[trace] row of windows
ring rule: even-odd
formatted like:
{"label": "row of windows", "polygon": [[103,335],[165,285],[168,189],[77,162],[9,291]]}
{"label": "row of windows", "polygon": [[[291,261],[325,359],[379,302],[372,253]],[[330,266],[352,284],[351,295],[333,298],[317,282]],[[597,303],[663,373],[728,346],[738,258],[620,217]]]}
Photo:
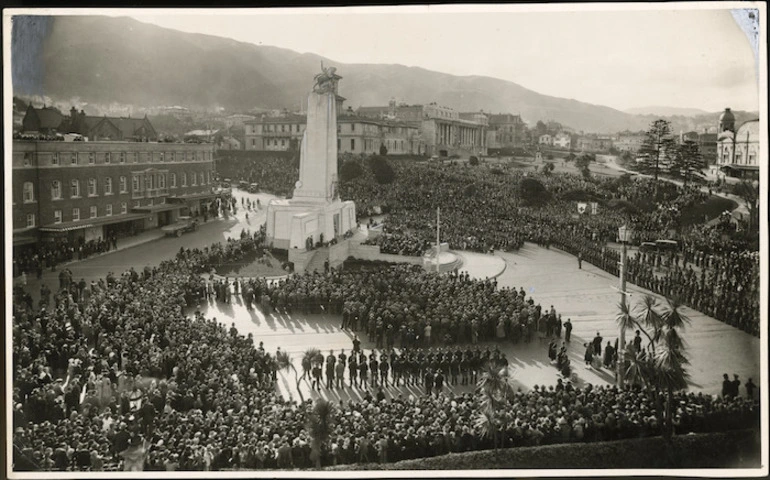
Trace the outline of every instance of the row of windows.
{"label": "row of windows", "polygon": [[[156,188],[166,188],[166,174],[146,175],[145,185],[148,190]],[[191,186],[211,184],[211,171],[197,173],[193,172],[189,174]],[[33,182],[24,182],[23,187],[23,203],[35,203],[34,186]],[[51,186],[51,196],[53,200],[62,200],[62,183],[58,180],[53,180]],[[87,181],[88,197],[98,196],[98,182],[96,178],[89,178]],[[80,181],[72,178],[70,185],[70,198],[77,198],[81,196]],[[105,177],[103,183],[104,195],[113,195],[113,177]],[[128,193],[127,176],[119,176],[119,193],[123,194]],[[141,187],[139,175],[133,175],[132,180],[133,191],[140,191]],[[169,179],[171,188],[177,188],[177,177],[175,173],[171,173]],[[181,175],[181,186],[186,188],[188,181],[188,174],[184,171]]]}
{"label": "row of windows", "polygon": [[300,132],[301,125],[297,124],[264,124],[264,132],[292,132],[292,131],[296,132]]}
{"label": "row of windows", "polygon": [[[81,217],[81,209],[76,207],[71,210],[71,221],[79,221],[86,217]],[[63,214],[62,210],[54,210],[54,224],[59,224],[63,222]],[[86,218],[93,219],[98,218],[98,206],[90,206],[88,213],[90,215]],[[113,204],[108,204],[104,206],[104,216],[108,217],[113,215]],[[128,207],[127,202],[121,202],[120,207],[120,214],[126,214],[128,211]],[[29,228],[29,216],[28,214],[28,220],[27,225]]]}
{"label": "row of windows", "polygon": [[[103,154],[104,163],[110,164],[114,158],[119,163],[137,163],[144,162],[151,163],[157,161],[161,162],[194,161],[208,161],[212,159],[212,153],[207,151],[201,152],[160,152],[156,154],[152,152],[143,153],[135,152],[128,153],[124,152],[120,152],[114,155],[108,151]],[[51,165],[78,165],[80,156],[77,152],[54,152],[51,156]],[[96,154],[90,151],[87,155],[87,160],[89,165],[94,165],[96,162]],[[26,152],[24,156],[24,165],[28,166],[31,164],[32,152]]]}

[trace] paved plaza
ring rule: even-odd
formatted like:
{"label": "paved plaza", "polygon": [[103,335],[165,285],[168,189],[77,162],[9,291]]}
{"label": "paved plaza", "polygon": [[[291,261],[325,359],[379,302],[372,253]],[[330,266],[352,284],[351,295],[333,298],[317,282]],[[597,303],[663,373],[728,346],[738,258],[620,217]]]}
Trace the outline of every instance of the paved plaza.
{"label": "paved plaza", "polygon": [[[607,384],[614,382],[614,374],[606,370],[598,371],[585,366],[583,360],[583,343],[592,339],[599,331],[604,338],[614,343],[617,333],[615,318],[619,298],[617,278],[585,262],[580,270],[574,257],[555,249],[548,250],[526,243],[519,252],[488,255],[470,252],[459,252],[463,262],[462,270],[477,278],[495,277],[499,287],[522,287],[546,310],[553,304],[564,320],[571,317],[574,327],[568,350],[579,383]],[[274,352],[279,348],[291,354],[298,372],[303,374],[299,363],[304,350],[313,347],[321,349],[326,356],[331,349],[337,354],[343,348],[349,353],[352,348],[352,332],[340,330],[341,318],[337,315],[299,315],[265,314],[259,310],[247,311],[240,298],[235,295],[232,305],[212,303],[201,306],[205,314],[229,326],[233,323],[242,334],[252,333],[256,341],[262,341],[267,351]],[[197,231],[178,237],[167,237],[68,265],[75,279],[83,278],[87,281],[104,277],[110,270],[118,274],[133,266],[138,270],[173,256],[181,248],[201,248],[239,234],[243,228],[255,230],[265,219],[265,204],[271,196],[263,194],[254,195],[236,191],[239,208],[236,218],[211,220]],[[693,322],[683,333],[689,348],[692,389],[711,394],[720,393],[722,373],[739,374],[744,384],[749,377],[759,384],[760,339],[686,307],[682,310]],[[515,372],[516,382],[526,390],[537,384],[555,384],[558,373],[547,357],[547,347],[535,338],[531,344],[500,344]],[[293,373],[280,373],[280,390],[286,396],[299,397]],[[363,392],[348,387],[341,391],[321,390],[320,394],[332,399],[361,398]],[[261,200],[263,208],[257,212],[249,212],[249,222],[245,217],[247,212],[239,206],[241,196]],[[387,395],[423,393],[418,387],[385,389]],[[629,284],[630,302],[633,306],[645,293],[644,289]],[[53,288],[58,287],[58,271],[45,273],[43,279]],[[304,398],[320,395],[310,390],[310,380],[299,382]],[[30,277],[27,288],[36,300],[39,293],[39,281]],[[448,391],[468,391],[471,387],[447,386]],[[362,347],[368,351],[374,346],[362,335]]]}

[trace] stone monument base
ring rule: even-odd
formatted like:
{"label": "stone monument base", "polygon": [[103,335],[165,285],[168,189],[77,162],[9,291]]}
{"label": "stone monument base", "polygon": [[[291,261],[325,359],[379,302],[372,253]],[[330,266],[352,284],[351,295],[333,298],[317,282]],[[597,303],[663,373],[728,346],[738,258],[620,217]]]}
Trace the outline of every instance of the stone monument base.
{"label": "stone monument base", "polygon": [[355,203],[351,201],[336,201],[320,203],[297,200],[272,200],[267,206],[267,244],[277,249],[286,250],[309,250],[319,243],[324,243],[340,237],[356,227]]}

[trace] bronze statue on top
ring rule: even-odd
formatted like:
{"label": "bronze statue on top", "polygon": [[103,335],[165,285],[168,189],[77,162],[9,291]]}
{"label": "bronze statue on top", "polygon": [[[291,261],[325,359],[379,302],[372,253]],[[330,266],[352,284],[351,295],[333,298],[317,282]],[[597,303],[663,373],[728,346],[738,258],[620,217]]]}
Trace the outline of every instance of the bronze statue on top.
{"label": "bronze statue on top", "polygon": [[314,76],[315,84],[313,88],[313,92],[322,94],[325,93],[337,93],[337,86],[338,82],[342,77],[336,74],[336,67],[331,67],[325,68],[322,61],[321,66],[322,72]]}

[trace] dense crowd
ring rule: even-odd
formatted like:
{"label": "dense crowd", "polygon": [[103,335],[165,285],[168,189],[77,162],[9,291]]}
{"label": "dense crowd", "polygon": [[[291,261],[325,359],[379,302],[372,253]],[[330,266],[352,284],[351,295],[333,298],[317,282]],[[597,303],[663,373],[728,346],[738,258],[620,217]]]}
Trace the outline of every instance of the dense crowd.
{"label": "dense crowd", "polygon": [[[139,272],[132,270],[87,285],[88,295],[74,294],[82,285],[66,282],[46,309],[34,310],[28,295],[17,287],[13,301],[14,443],[16,466],[40,470],[91,470],[114,469],[179,470],[309,467],[314,465],[306,423],[312,404],[283,400],[275,391],[277,358],[234,329],[196,312],[191,318],[184,313],[205,299],[207,288],[203,273],[222,262],[262,246],[263,231],[202,250],[181,250],[175,258]],[[331,440],[323,453],[323,464],[376,461],[385,462],[490,447],[490,441],[473,422],[479,400],[475,394],[451,395],[440,390],[436,377],[446,371],[446,383],[473,381],[486,357],[502,366],[506,359],[488,350],[447,348],[427,360],[431,343],[457,342],[460,338],[528,338],[532,319],[557,318],[553,309],[543,313],[521,290],[497,289],[494,281],[474,281],[462,275],[441,276],[414,272],[408,267],[396,267],[372,274],[335,272],[294,276],[278,284],[241,285],[241,294],[258,287],[269,309],[327,309],[341,313],[346,327],[364,329],[383,348],[381,355],[354,352],[366,360],[377,362],[378,383],[394,376],[382,373],[383,360],[389,372],[398,372],[400,381],[431,385],[433,395],[389,398],[369,388],[363,401],[339,405]],[[579,389],[563,383],[511,395],[501,429],[505,446],[632,437],[656,434],[659,430],[652,405],[644,391],[619,392],[607,388]],[[756,422],[754,403],[740,398],[679,394],[677,419],[680,432],[746,427]],[[412,374],[390,350],[397,342],[417,359],[424,352],[425,371]],[[463,378],[463,360],[470,362]]]}
{"label": "dense crowd", "polygon": [[[759,333],[759,256],[726,241],[716,227],[684,226],[683,211],[708,199],[708,194],[695,187],[682,187],[664,182],[657,185],[650,179],[633,180],[628,178],[590,179],[564,174],[534,174],[504,167],[470,167],[394,161],[397,179],[393,184],[379,185],[366,175],[342,186],[343,198],[355,199],[358,213],[365,216],[378,209],[389,212],[381,233],[367,242],[381,246],[381,252],[414,256],[423,254],[436,239],[436,207],[441,207],[441,239],[455,249],[488,252],[493,250],[516,251],[527,241],[546,247],[554,246],[577,256],[613,274],[618,274],[619,253],[609,248],[608,242],[616,242],[620,225],[628,225],[635,230],[635,243],[665,239],[676,240],[682,248],[678,254],[639,254],[629,262],[630,281],[660,294],[678,297],[685,304],[755,335]],[[517,194],[518,183],[526,176],[540,180],[553,198],[546,205],[532,207]],[[572,196],[575,192],[604,200],[598,215],[578,214]],[[608,208],[612,201],[635,205],[631,210]],[[712,238],[707,244],[702,238]]]}
{"label": "dense crowd", "polygon": [[255,183],[259,185],[260,190],[283,196],[290,195],[299,176],[298,169],[298,162],[294,158],[284,155],[250,157],[226,151],[219,151],[217,161],[217,173],[222,178],[228,178],[235,182],[244,181],[250,184]]}
{"label": "dense crowd", "polygon": [[82,260],[96,254],[103,253],[117,248],[117,238],[114,234],[106,238],[99,237],[98,239],[87,241],[81,237],[72,242],[66,238],[54,239],[50,241],[37,244],[32,249],[25,246],[15,247],[13,258],[13,273],[14,277],[24,274],[29,275],[35,274],[39,279],[42,275],[43,270],[47,268],[53,269],[59,264],[75,260]]}

